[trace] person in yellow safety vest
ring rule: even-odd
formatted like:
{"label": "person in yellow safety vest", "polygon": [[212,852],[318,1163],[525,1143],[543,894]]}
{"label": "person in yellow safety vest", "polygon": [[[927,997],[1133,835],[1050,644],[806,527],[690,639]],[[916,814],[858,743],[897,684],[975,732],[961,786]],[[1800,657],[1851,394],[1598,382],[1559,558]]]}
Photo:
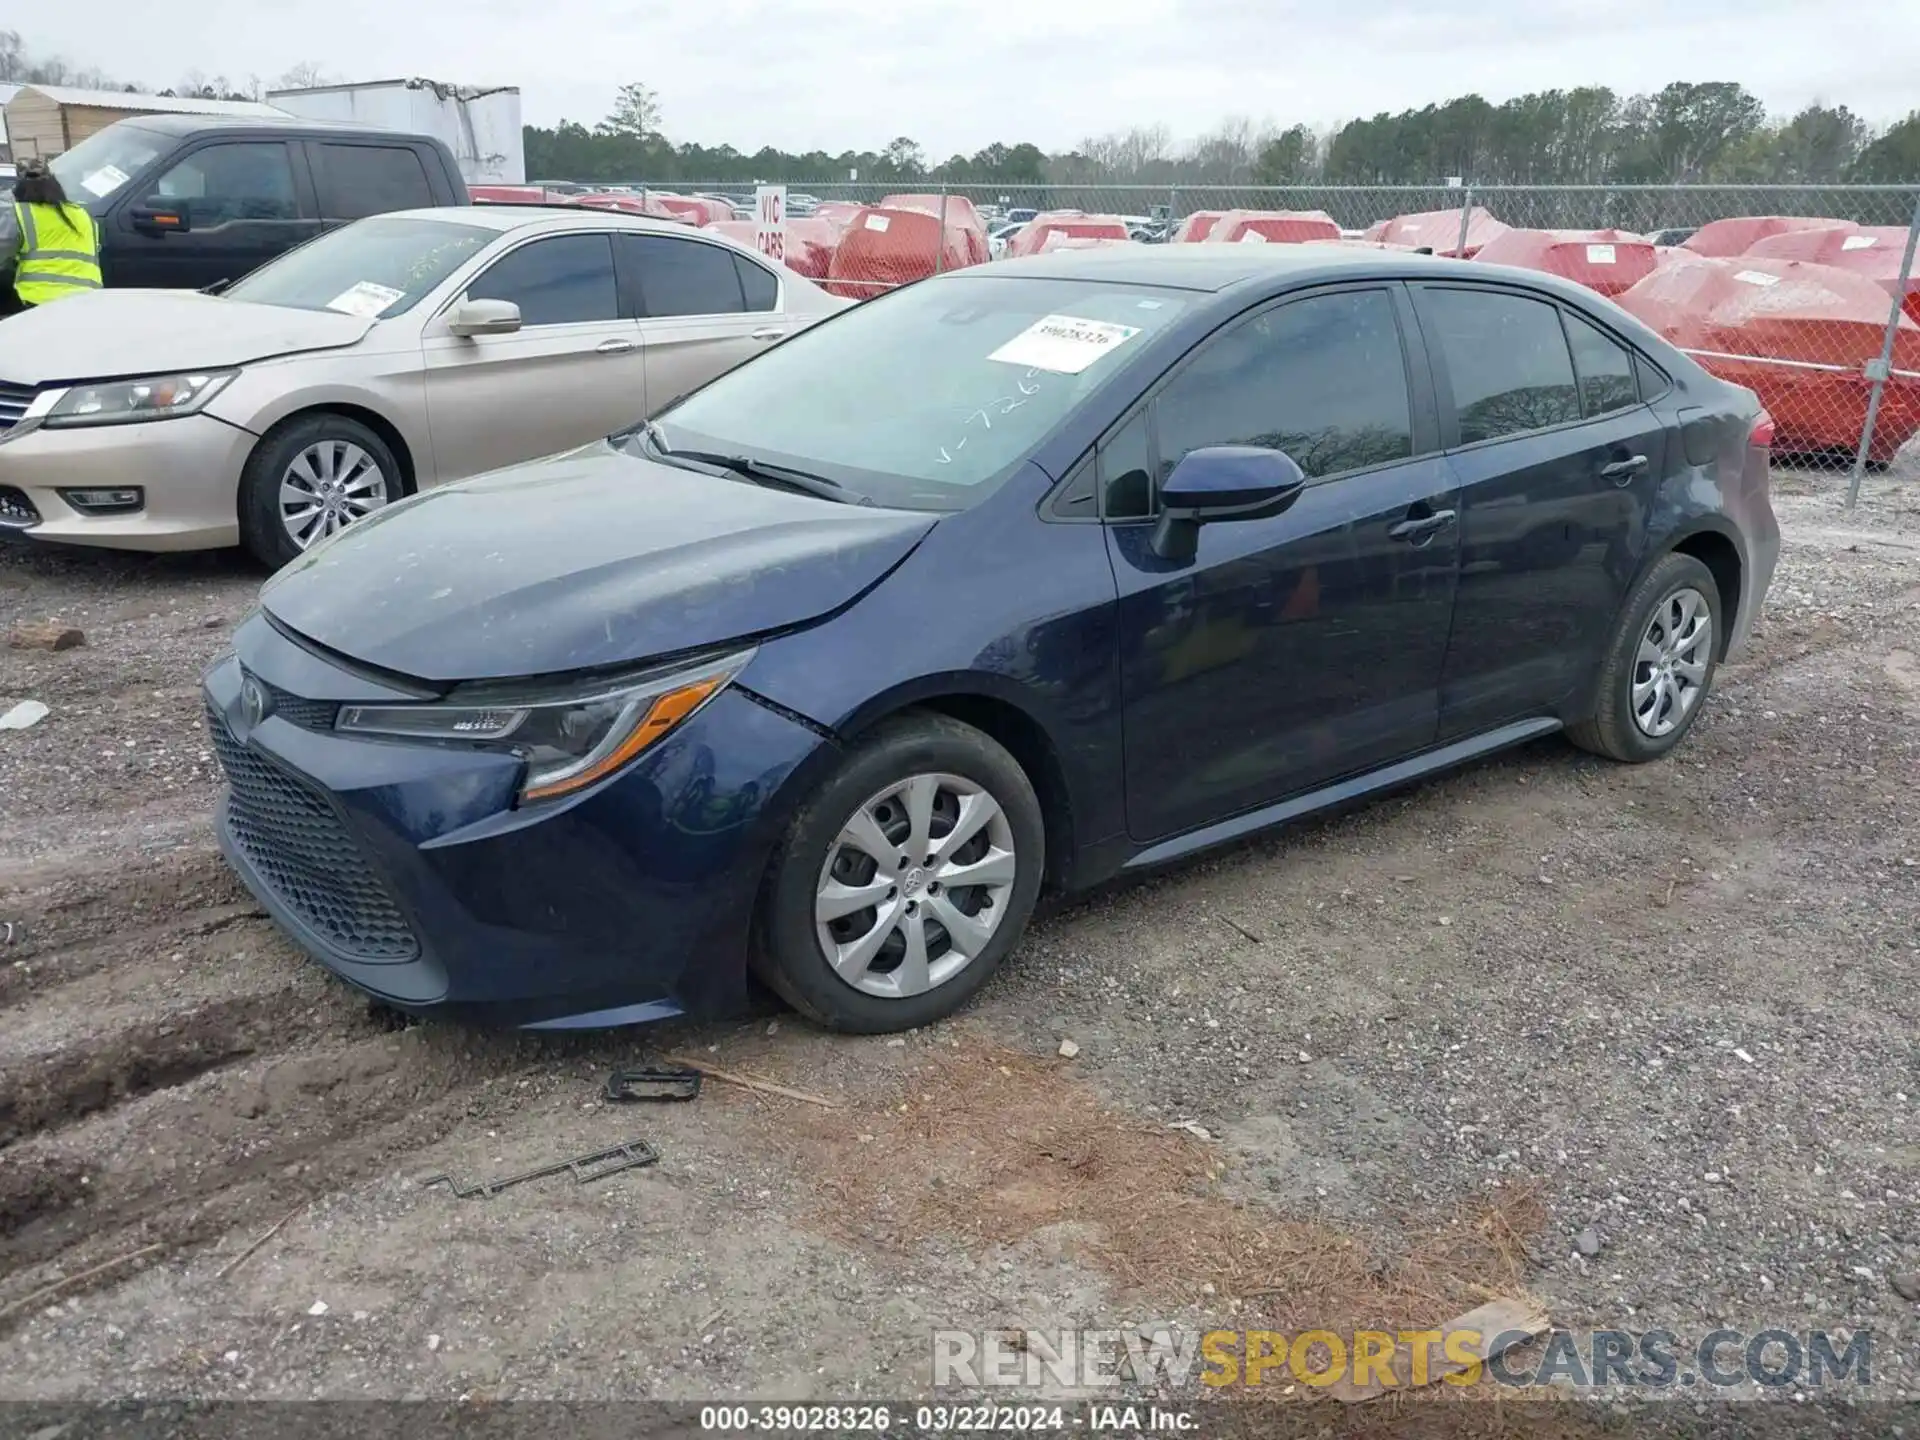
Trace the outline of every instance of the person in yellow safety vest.
{"label": "person in yellow safety vest", "polygon": [[20,163],[12,195],[13,244],[8,248],[14,269],[14,290],[22,306],[31,308],[102,287],[98,228],[86,209],[69,202],[60,183],[42,159],[27,159]]}

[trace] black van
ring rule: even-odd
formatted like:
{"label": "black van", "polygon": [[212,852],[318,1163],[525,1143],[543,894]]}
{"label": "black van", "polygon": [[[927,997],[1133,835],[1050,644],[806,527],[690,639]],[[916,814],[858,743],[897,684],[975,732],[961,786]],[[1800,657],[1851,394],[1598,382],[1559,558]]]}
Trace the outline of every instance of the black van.
{"label": "black van", "polygon": [[51,167],[71,201],[86,206],[100,228],[103,276],[107,287],[198,289],[237,279],[266,261],[337,225],[375,214],[419,207],[465,205],[470,200],[450,149],[437,139],[355,126],[273,118],[152,115],[118,121],[50,160]]}

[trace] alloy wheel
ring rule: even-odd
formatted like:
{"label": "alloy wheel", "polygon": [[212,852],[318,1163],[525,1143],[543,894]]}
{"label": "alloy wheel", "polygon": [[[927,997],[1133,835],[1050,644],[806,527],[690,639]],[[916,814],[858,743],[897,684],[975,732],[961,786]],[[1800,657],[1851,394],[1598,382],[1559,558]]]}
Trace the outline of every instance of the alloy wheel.
{"label": "alloy wheel", "polygon": [[282,475],[279,494],[280,518],[290,539],[301,551],[390,502],[389,480],[376,460],[356,443],[344,440],[321,440],[298,452]]}
{"label": "alloy wheel", "polygon": [[816,934],[828,962],[843,981],[864,993],[893,1000],[918,995],[953,980],[984,951],[1008,913],[1018,870],[1012,827],[1001,804],[978,783],[952,774],[915,774],[890,785],[861,804],[831,843],[815,889]]}
{"label": "alloy wheel", "polygon": [[1712,611],[1704,594],[1688,586],[1672,593],[1656,607],[1638,648],[1631,681],[1630,702],[1636,726],[1650,738],[1661,739],[1683,724],[1703,696],[1713,644]]}

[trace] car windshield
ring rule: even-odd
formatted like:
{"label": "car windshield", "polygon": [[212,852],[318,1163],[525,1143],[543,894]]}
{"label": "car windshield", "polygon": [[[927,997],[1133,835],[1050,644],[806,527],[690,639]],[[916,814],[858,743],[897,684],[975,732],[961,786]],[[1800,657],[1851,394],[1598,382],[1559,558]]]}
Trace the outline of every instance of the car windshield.
{"label": "car windshield", "polygon": [[256,270],[224,292],[230,299],[308,310],[325,310],[382,319],[405,313],[501,233],[493,229],[428,218],[375,217],[330,232]]}
{"label": "car windshield", "polygon": [[116,192],[172,145],[172,137],[121,121],[94,134],[49,160],[49,168],[71,200],[84,205],[89,197],[100,200]]}
{"label": "car windshield", "polygon": [[965,509],[1004,482],[1067,416],[1185,307],[1180,291],[1077,280],[956,276],[902,288],[798,334],[690,396],[660,416],[656,432],[669,449],[758,460],[825,476],[857,498],[890,507],[941,510]]}

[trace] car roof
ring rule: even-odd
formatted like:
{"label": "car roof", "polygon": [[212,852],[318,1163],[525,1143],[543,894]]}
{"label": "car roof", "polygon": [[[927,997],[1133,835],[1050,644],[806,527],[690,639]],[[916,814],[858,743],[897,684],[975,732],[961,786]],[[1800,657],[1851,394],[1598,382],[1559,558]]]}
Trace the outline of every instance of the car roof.
{"label": "car roof", "polygon": [[[682,235],[702,233],[682,223],[606,208],[531,203],[433,207],[387,212],[372,219],[406,218],[486,228],[504,233],[536,226],[552,230],[617,228]],[[725,238],[707,232],[702,239],[719,240]]]}
{"label": "car roof", "polygon": [[298,133],[331,133],[380,135],[403,141],[417,141],[430,138],[423,135],[398,133],[369,123],[348,121],[323,121],[287,115],[245,115],[186,113],[137,113],[115,123],[171,136],[184,136],[203,132],[234,129],[275,130]]}
{"label": "car roof", "polygon": [[[1305,243],[1204,243],[1165,245],[1116,244],[1100,248],[1063,249],[1029,257],[995,262],[987,274],[1009,278],[1081,279],[1218,293],[1248,285],[1373,279],[1447,279],[1515,283],[1543,290],[1590,309],[1596,297],[1593,291],[1545,272],[1410,252]],[[935,279],[983,273],[964,268]]]}

